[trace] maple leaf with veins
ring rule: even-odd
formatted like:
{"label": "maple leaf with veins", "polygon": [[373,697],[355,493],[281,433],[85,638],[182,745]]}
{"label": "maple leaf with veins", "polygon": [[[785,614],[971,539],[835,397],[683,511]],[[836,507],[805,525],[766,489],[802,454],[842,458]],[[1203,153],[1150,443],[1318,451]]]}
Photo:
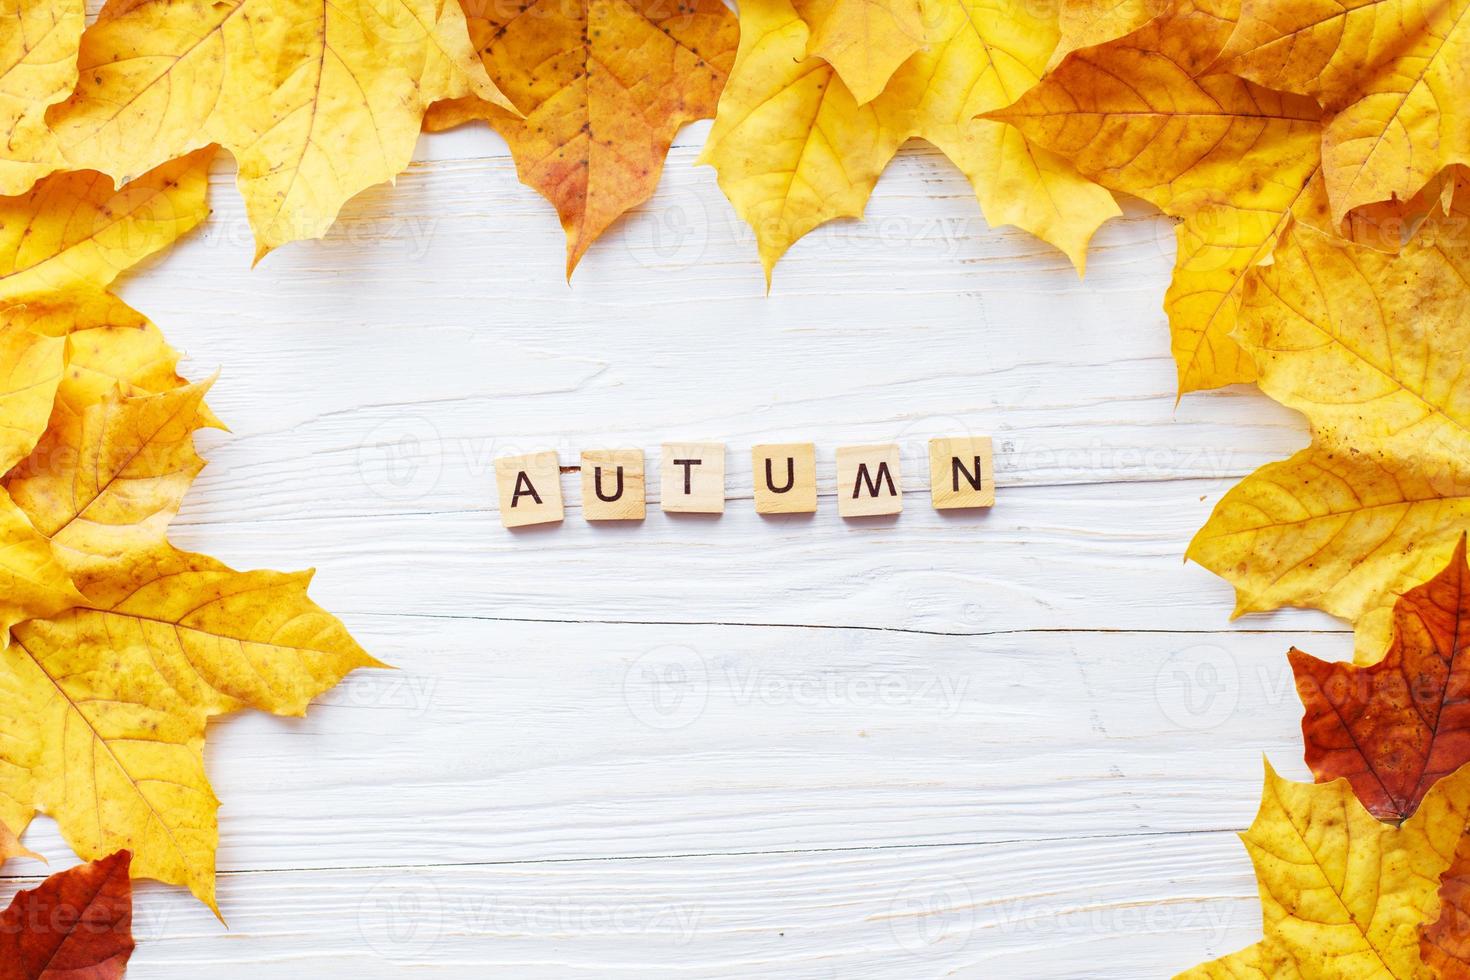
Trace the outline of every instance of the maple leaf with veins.
{"label": "maple leaf with veins", "polygon": [[490,77],[523,116],[474,95],[434,104],[424,122],[432,132],[477,119],[487,120],[508,142],[521,180],[556,206],[566,237],[568,278],[592,242],[623,214],[647,200],[655,190],[673,137],[684,124],[712,115],[735,55],[739,26],[721,0],[686,0],[672,5],[663,0],[541,0],[511,7],[496,0],[461,0],[473,42]]}
{"label": "maple leaf with veins", "polygon": [[444,0],[216,0],[109,0],[80,41],[78,85],[69,98],[48,111],[47,119],[69,168],[98,170],[121,182],[188,152],[216,142],[236,157],[239,185],[255,235],[257,260],[282,243],[324,235],[346,201],[364,189],[392,179],[409,165],[426,107],[437,100],[473,94],[509,107],[473,54],[458,4]]}
{"label": "maple leaf with veins", "polygon": [[1466,563],[1466,541],[1463,535],[1447,566],[1432,579],[1400,596],[1393,610],[1393,639],[1384,658],[1369,666],[1321,661],[1293,647],[1289,655],[1305,714],[1302,723],[1307,763],[1320,782],[1345,776],[1364,806],[1379,819],[1400,820],[1412,815],[1433,783],[1470,761],[1470,570]]}
{"label": "maple leaf with veins", "polygon": [[134,949],[129,853],[122,851],[105,858],[52,875],[34,889],[20,891],[0,917],[0,980],[120,980]]}

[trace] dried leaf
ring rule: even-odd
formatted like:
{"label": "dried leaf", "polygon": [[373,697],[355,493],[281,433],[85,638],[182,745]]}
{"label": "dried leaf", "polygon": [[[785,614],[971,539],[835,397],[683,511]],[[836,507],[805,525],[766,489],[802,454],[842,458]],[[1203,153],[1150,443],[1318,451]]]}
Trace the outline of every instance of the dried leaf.
{"label": "dried leaf", "polygon": [[902,134],[891,129],[876,105],[860,105],[824,60],[805,57],[810,31],[787,0],[748,0],[740,6],[740,46],[709,137],[699,162],[716,167],[720,186],[740,216],[754,229],[768,285],[775,262],[795,241],[820,224],[838,217],[860,215],[878,177],[903,140]]}
{"label": "dried leaf", "polygon": [[0,626],[5,632],[0,635],[0,648],[9,642],[9,628],[27,619],[53,615],[84,601],[48,539],[36,530],[27,517],[4,490],[0,488]]}
{"label": "dried leaf", "polygon": [[1242,837],[1255,868],[1263,911],[1264,940],[1256,945],[1181,974],[1180,978],[1297,977],[1307,980],[1342,980],[1346,978],[1419,978],[1427,973],[1420,958],[1419,926],[1438,912],[1438,885],[1470,823],[1470,768],[1463,769],[1434,786],[1417,812],[1398,828],[1378,821],[1359,804],[1346,780],[1317,784],[1292,782],[1279,777],[1268,764],[1261,807],[1253,823]]}
{"label": "dried leaf", "polygon": [[[165,392],[188,384],[176,371],[180,355],[167,344],[161,332],[151,321],[110,293],[79,291],[67,293],[33,295],[0,308],[0,323],[59,339],[64,348],[65,370],[55,394],[48,425],[52,441],[75,446],[82,438],[79,430],[85,410],[112,395],[135,396]],[[199,410],[204,426],[224,428],[205,405]]]}
{"label": "dried leaf", "polygon": [[1450,865],[1441,878],[1438,894],[1440,905],[1438,917],[1421,925],[1420,952],[1423,961],[1440,980],[1465,980],[1470,977],[1470,834],[1461,837]]}
{"label": "dried leaf", "polygon": [[17,836],[4,824],[0,822],[0,867],[14,857],[26,857],[41,861],[45,860],[42,856],[25,848],[20,842]]}
{"label": "dried leaf", "polygon": [[1335,239],[1297,224],[1276,248],[1274,264],[1256,269],[1248,283],[1237,339],[1253,355],[1263,392],[1307,415],[1313,425],[1314,443],[1291,458],[1259,469],[1226,494],[1191,544],[1187,555],[1234,584],[1239,614],[1290,605],[1320,608],[1357,623],[1360,655],[1375,655],[1386,646],[1392,598],[1443,568],[1461,530],[1470,522],[1470,390],[1460,383],[1464,351],[1470,348],[1470,323],[1463,315],[1464,284],[1470,272],[1470,245],[1460,236],[1440,236],[1432,226],[1396,256]]}
{"label": "dried leaf", "polygon": [[134,851],[136,874],[185,885],[213,908],[217,801],[204,774],[203,745],[208,718],[245,707],[300,716],[310,701],[357,667],[381,666],[353,641],[341,624],[305,597],[311,573],[237,572],[207,557],[178,552],[165,545],[90,585],[88,607],[16,626],[11,646],[0,658],[0,718],[15,737],[0,744],[0,821],[23,828],[36,809],[54,815],[71,847],[85,857],[124,847]]}
{"label": "dried leaf", "polygon": [[1077,52],[1012,105],[989,115],[1014,124],[1032,141],[1066,157],[1080,172],[1115,190],[1140,197],[1184,221],[1179,227],[1175,277],[1167,299],[1180,392],[1254,380],[1254,366],[1231,338],[1244,274],[1268,257],[1291,216],[1312,221],[1322,196],[1314,178],[1318,166],[1319,108],[1308,98],[1277,93],[1234,77],[1203,74],[1231,33],[1236,0],[1178,2],[1165,14],[1120,39]]}
{"label": "dried leaf", "polygon": [[130,855],[124,850],[104,859],[54,874],[35,889],[20,891],[0,918],[0,980],[115,980],[122,977],[133,950],[131,881],[129,874]]}
{"label": "dried leaf", "polygon": [[924,44],[928,32],[921,0],[795,0],[795,9],[810,30],[805,57],[827,61],[859,104],[866,104],[879,96],[896,70]]}
{"label": "dried leaf", "polygon": [[31,299],[101,291],[121,273],[176,240],[207,217],[207,170],[214,151],[208,148],[159,167],[118,191],[99,173],[83,172],[57,174],[44,179],[23,196],[0,199],[0,308],[21,305]]}
{"label": "dried leaf", "polygon": [[1168,0],[1061,0],[1059,7],[1059,22],[1060,38],[1048,64],[1048,69],[1053,68],[1068,54],[1079,49],[1105,43],[1130,33],[1165,11],[1169,5]]}
{"label": "dried leaf", "polygon": [[0,0],[0,24],[7,25],[0,33],[0,67],[0,102],[0,196],[18,195],[64,163],[53,135],[44,122],[48,107],[66,98],[77,81],[77,54],[84,25],[85,3],[81,0]]}
{"label": "dried leaf", "polygon": [[434,105],[426,118],[426,128],[438,130],[473,119],[487,119],[509,143],[521,180],[555,204],[567,237],[567,276],[592,242],[621,215],[647,200],[654,193],[672,138],[687,122],[711,116],[735,55],[738,29],[735,18],[720,0],[614,2],[610,0],[543,0],[511,6],[492,0],[461,0],[474,44],[490,77],[525,116],[521,117],[475,96]]}
{"label": "dried leaf", "polygon": [[1470,163],[1470,113],[1463,95],[1470,83],[1470,0],[1351,0],[1342,3],[1319,0],[1242,0],[1239,23],[1219,59],[1218,67],[1267,86],[1319,99],[1328,114],[1323,133],[1323,165],[1334,218],[1340,222],[1356,207],[1392,199],[1408,200],[1447,165]]}
{"label": "dried leaf", "polygon": [[1055,9],[1009,0],[973,5],[951,0],[922,0],[921,15],[927,30],[926,44],[895,72],[882,94],[863,106],[825,60],[806,57],[812,32],[787,0],[753,0],[741,5],[741,46],[701,161],[716,167],[720,184],[740,216],[754,228],[768,281],[775,262],[795,241],[820,224],[838,217],[860,216],[878,176],[902,143],[911,138],[925,138],[946,153],[970,179],[989,224],[1015,224],[1060,248],[1081,270],[1089,239],[1099,224],[1120,212],[1108,192],[1079,176],[1063,157],[1032,147],[1014,128],[975,116],[1008,103],[1038,79],[1058,37]]}
{"label": "dried leaf", "polygon": [[1305,713],[1302,724],[1307,761],[1318,781],[1345,777],[1364,806],[1379,819],[1401,820],[1411,815],[1434,783],[1470,761],[1470,613],[1470,577],[1463,536],[1450,562],[1438,575],[1401,596],[1394,605],[1394,637],[1382,660],[1367,667],[1321,661],[1294,648],[1289,654]]}
{"label": "dried leaf", "polygon": [[193,433],[210,422],[203,412],[203,397],[210,383],[198,383],[152,395],[128,397],[114,392],[83,411],[77,425],[51,428],[30,456],[16,466],[4,482],[13,499],[37,530],[50,539],[56,557],[84,593],[90,595],[96,581],[106,582],[119,563],[125,564],[161,545],[191,483],[204,464],[193,447]]}
{"label": "dried leaf", "polygon": [[472,95],[506,105],[471,49],[459,5],[441,0],[344,0],[332,3],[289,0],[110,0],[83,36],[79,58],[80,79],[74,94],[47,115],[70,167],[101,171],[123,182],[172,158],[215,142],[234,154],[239,170],[238,182],[256,236],[257,259],[281,243],[324,235],[344,202],[366,188],[392,179],[408,166],[426,107],[434,101]]}
{"label": "dried leaf", "polygon": [[55,396],[62,378],[65,343],[60,339],[41,336],[28,330],[0,322],[0,473],[5,472],[30,453],[45,430]]}

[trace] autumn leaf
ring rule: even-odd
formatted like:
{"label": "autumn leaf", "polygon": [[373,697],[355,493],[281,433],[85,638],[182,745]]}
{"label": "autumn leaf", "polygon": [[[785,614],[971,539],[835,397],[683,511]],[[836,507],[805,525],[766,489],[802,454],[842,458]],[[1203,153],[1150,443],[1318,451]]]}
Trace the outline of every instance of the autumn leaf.
{"label": "autumn leaf", "polygon": [[[21,511],[86,598],[13,627],[11,647],[0,661],[0,718],[15,737],[0,746],[0,822],[23,828],[37,809],[55,816],[68,842],[84,857],[126,848],[135,853],[135,873],[186,886],[213,908],[217,802],[204,773],[203,742],[209,717],[247,707],[283,714],[301,714],[310,700],[356,667],[381,666],[358,647],[341,625],[305,597],[309,575],[234,571],[203,556],[179,553],[166,542],[166,528],[201,465],[191,435],[208,420],[201,400],[209,384],[168,387],[160,393],[124,395],[117,380],[95,404],[84,372],[70,395],[73,414],[60,411],[34,451],[5,480]],[[173,376],[169,358],[157,381]]]}
{"label": "autumn leaf", "polygon": [[202,401],[210,383],[187,384],[177,372],[178,355],[149,320],[105,290],[113,278],[203,220],[209,149],[145,175],[117,191],[99,174],[67,173],[46,178],[24,196],[0,200],[0,328],[8,374],[0,375],[0,474],[0,620],[9,643],[0,656],[0,821],[9,830],[22,833],[37,811],[52,815],[71,846],[86,859],[129,849],[134,873],[185,886],[214,908],[217,800],[204,773],[203,744],[210,717],[246,708],[299,716],[312,699],[357,667],[378,666],[335,620],[306,597],[310,573],[238,572],[204,556],[181,553],[167,542],[167,526],[202,463],[192,443],[195,430],[219,424]]}
{"label": "autumn leaf", "polygon": [[0,648],[9,642],[9,628],[26,619],[53,615],[84,601],[48,539],[38,531],[5,491],[0,488],[0,625],[6,632],[0,638]]}
{"label": "autumn leaf", "polygon": [[17,326],[0,323],[0,473],[5,472],[30,453],[45,430],[63,371],[65,342],[61,339],[42,336]]}
{"label": "autumn leaf", "polygon": [[2,823],[0,823],[0,867],[11,859],[18,857],[26,857],[45,862],[44,858],[24,847],[14,833]]}
{"label": "autumn leaf", "polygon": [[474,44],[490,77],[524,116],[509,112],[475,95],[432,106],[425,127],[434,131],[475,119],[487,119],[508,142],[522,181],[554,203],[566,235],[568,277],[590,244],[621,215],[647,200],[654,192],[673,137],[686,122],[711,116],[734,58],[738,32],[736,20],[721,0],[639,0],[633,4],[614,0],[537,0],[527,5],[507,5],[496,0],[461,0]]}
{"label": "autumn leaf", "polygon": [[180,238],[208,215],[206,201],[208,166],[214,150],[206,149],[160,166],[117,191],[102,174],[89,172],[62,173],[48,177],[23,195],[0,199],[0,313],[33,300],[53,304],[62,296],[103,291],[119,274]]}
{"label": "autumn leaf", "polygon": [[1356,623],[1360,658],[1375,656],[1386,647],[1392,599],[1444,567],[1460,533],[1470,521],[1470,393],[1460,382],[1463,351],[1470,347],[1470,321],[1463,316],[1464,283],[1470,271],[1470,246],[1461,235],[1443,235],[1431,224],[1396,257],[1296,224],[1276,248],[1273,264],[1256,269],[1247,286],[1237,338],[1255,360],[1261,389],[1280,403],[1305,413],[1313,426],[1313,444],[1289,459],[1260,468],[1225,495],[1186,553],[1236,586],[1236,615],[1287,605],[1317,607]]}
{"label": "autumn leaf", "polygon": [[1328,114],[1322,136],[1322,159],[1333,216],[1339,223],[1358,206],[1394,199],[1408,200],[1447,165],[1470,163],[1470,114],[1463,95],[1470,80],[1470,0],[1364,0],[1327,4],[1314,0],[1242,0],[1239,23],[1215,66],[1269,87],[1307,95],[1319,100]]}
{"label": "autumn leaf", "polygon": [[1434,975],[1445,980],[1464,980],[1470,976],[1470,834],[1461,838],[1448,868],[1441,877],[1438,895],[1440,901],[1439,914],[1433,921],[1426,921],[1421,927],[1420,949],[1421,957]]}
{"label": "autumn leaf", "polygon": [[185,554],[164,545],[107,578],[88,583],[89,606],[16,626],[10,648],[0,658],[0,718],[17,738],[0,744],[0,821],[23,828],[37,809],[55,816],[69,844],[83,857],[125,847],[134,851],[136,874],[185,885],[213,908],[217,800],[204,774],[203,746],[208,718],[245,707],[300,716],[310,701],[357,667],[383,666],[360,649],[339,623],[305,597],[310,573],[237,572],[204,556]]}
{"label": "autumn leaf", "polygon": [[106,581],[116,566],[153,550],[165,541],[166,530],[203,463],[193,446],[193,432],[210,423],[202,411],[207,382],[154,394],[128,397],[113,392],[84,410],[77,424],[50,429],[31,455],[15,467],[5,479],[5,487],[34,527],[49,539],[58,560],[86,595],[95,580]]}
{"label": "autumn leaf", "polygon": [[1068,54],[1078,49],[1106,43],[1140,28],[1153,18],[1165,12],[1169,5],[1168,0],[1061,0],[1058,12],[1059,40],[1047,66],[1053,69]]}
{"label": "autumn leaf", "polygon": [[740,5],[740,47],[709,138],[698,162],[716,167],[720,186],[739,214],[754,230],[768,285],[774,264],[795,241],[824,222],[842,216],[860,216],[879,175],[904,139],[890,128],[876,105],[860,105],[824,60],[804,57],[811,32],[787,0],[748,0]]}
{"label": "autumn leaf", "polygon": [[0,24],[7,25],[0,33],[0,79],[0,196],[18,195],[64,163],[53,135],[44,122],[48,107],[66,98],[77,82],[77,55],[85,18],[85,0],[0,0]]}
{"label": "autumn leaf", "polygon": [[[76,425],[82,411],[116,389],[127,395],[156,393],[185,384],[175,371],[178,357],[149,320],[105,289],[118,275],[177,240],[208,216],[206,201],[208,166],[214,150],[206,149],[165,165],[116,191],[105,177],[95,173],[63,173],[46,178],[25,195],[0,199],[0,338],[36,337],[37,350],[64,359],[64,375],[57,361],[59,387],[32,390],[32,415],[12,415],[0,404],[0,419],[14,427],[24,416],[28,433],[40,436],[34,421],[44,402],[54,440],[63,425]],[[0,475],[9,470],[20,457],[0,454]],[[34,448],[35,439],[24,440],[23,457]],[[205,424],[219,424],[204,408]]]}
{"label": "autumn leaf", "polygon": [[[32,297],[15,306],[0,308],[0,320],[58,339],[64,346],[65,372],[57,388],[48,427],[52,442],[74,444],[82,437],[76,431],[87,408],[100,403],[110,395],[133,396],[161,393],[188,384],[177,372],[179,354],[167,344],[160,330],[147,318],[110,293],[79,293],[50,297]],[[201,424],[210,427],[223,427],[206,407],[200,406]]]}
{"label": "autumn leaf", "polygon": [[459,5],[441,0],[315,2],[311,0],[109,0],[80,43],[78,88],[46,116],[70,168],[101,171],[121,182],[186,153],[216,142],[234,155],[239,169],[238,182],[255,235],[257,259],[282,243],[324,235],[344,203],[363,189],[392,179],[408,165],[426,107],[435,101],[471,95],[506,105],[472,51]]}
{"label": "autumn leaf", "polygon": [[[41,336],[16,326],[0,324],[0,474],[30,454],[44,433],[63,374],[64,341]],[[83,600],[58,559],[51,544],[4,491],[0,489],[0,647],[8,643],[10,626],[31,617],[53,615]]]}
{"label": "autumn leaf", "polygon": [[926,27],[925,45],[895,72],[880,97],[861,105],[825,60],[807,56],[811,30],[788,0],[753,0],[741,5],[741,46],[701,161],[716,167],[720,185],[740,216],[754,228],[768,284],[772,267],[789,246],[816,226],[835,218],[860,216],[877,178],[902,143],[912,138],[927,139],[952,159],[970,180],[990,225],[1015,224],[1060,248],[1081,270],[1090,236],[1103,221],[1120,213],[1108,192],[1083,178],[1061,157],[1033,147],[1013,128],[975,116],[1008,103],[1038,79],[1058,37],[1055,9],[1006,0],[976,5],[950,0],[921,0],[921,16]]}
{"label": "autumn leaf", "polygon": [[1449,563],[1438,575],[1401,596],[1394,606],[1393,639],[1384,658],[1368,667],[1322,661],[1293,648],[1289,656],[1305,711],[1302,724],[1307,761],[1318,781],[1345,777],[1364,806],[1379,819],[1400,820],[1412,815],[1433,783],[1470,761],[1470,659],[1460,660],[1470,642],[1470,571],[1466,565],[1464,536]]}
{"label": "autumn leaf", "polygon": [[36,888],[17,893],[10,906],[0,916],[0,980],[115,980],[122,977],[134,948],[129,854],[124,850],[106,858],[52,875]]}
{"label": "autumn leaf", "polygon": [[810,30],[805,57],[828,62],[859,105],[866,104],[879,96],[896,70],[924,44],[928,32],[922,0],[795,0],[794,8]]}
{"label": "autumn leaf", "polygon": [[1268,258],[1290,218],[1321,222],[1326,212],[1324,192],[1317,178],[1320,110],[1310,99],[1274,92],[1232,76],[1204,74],[1231,33],[1237,0],[1177,1],[1166,13],[1121,38],[1071,54],[1042,83],[990,117],[1010,122],[1034,142],[1066,157],[1078,170],[1107,187],[1142,198],[1183,221],[1176,230],[1178,248],[1174,278],[1166,298],[1180,393],[1255,379],[1254,365],[1232,338],[1245,274]]}
{"label": "autumn leaf", "polygon": [[1430,789],[1418,811],[1398,828],[1378,821],[1360,805],[1346,779],[1318,784],[1282,780],[1267,763],[1262,802],[1254,822],[1242,837],[1255,869],[1263,913],[1264,939],[1255,945],[1180,974],[1181,978],[1295,977],[1304,980],[1338,980],[1345,977],[1422,977],[1426,972],[1420,957],[1419,926],[1438,913],[1440,882],[1470,824],[1470,768],[1462,769]]}

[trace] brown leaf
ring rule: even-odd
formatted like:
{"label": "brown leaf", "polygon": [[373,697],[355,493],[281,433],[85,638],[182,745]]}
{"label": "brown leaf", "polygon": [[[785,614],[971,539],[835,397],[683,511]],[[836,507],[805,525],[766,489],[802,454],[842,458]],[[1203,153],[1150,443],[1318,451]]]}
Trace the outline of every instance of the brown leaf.
{"label": "brown leaf", "polygon": [[1470,656],[1460,659],[1470,641],[1470,578],[1463,535],[1448,565],[1434,578],[1402,595],[1394,606],[1394,637],[1384,658],[1370,666],[1321,661],[1294,648],[1289,652],[1298,690],[1306,709],[1302,724],[1307,762],[1319,781],[1346,777],[1359,799],[1376,818],[1398,820],[1411,816],[1433,783],[1470,761]]}
{"label": "brown leaf", "polygon": [[128,851],[120,851],[106,858],[53,875],[36,888],[19,892],[0,918],[0,980],[112,980],[122,977],[135,945],[131,933],[132,909]]}
{"label": "brown leaf", "polygon": [[1443,980],[1467,980],[1470,976],[1470,834],[1460,838],[1450,865],[1441,878],[1439,891],[1440,913],[1435,920],[1420,926],[1420,957]]}

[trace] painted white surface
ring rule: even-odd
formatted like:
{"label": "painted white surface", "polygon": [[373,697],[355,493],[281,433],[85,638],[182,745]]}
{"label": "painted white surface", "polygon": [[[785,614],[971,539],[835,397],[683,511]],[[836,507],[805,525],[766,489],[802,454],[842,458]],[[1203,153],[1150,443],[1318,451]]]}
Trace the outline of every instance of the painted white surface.
{"label": "painted white surface", "polygon": [[[1306,442],[1301,420],[1248,389],[1176,398],[1160,300],[1173,256],[1170,224],[1137,206],[1099,234],[1084,284],[1059,254],[1011,229],[988,230],[963,179],[937,153],[914,147],[882,179],[865,222],[828,226],[794,247],[766,297],[751,237],[694,159],[706,128],[698,125],[678,141],[657,198],[593,247],[569,288],[561,279],[563,241],[552,210],[517,181],[502,142],[480,127],[425,140],[409,173],[352,203],[329,240],[286,247],[251,272],[249,236],[227,163],[216,170],[211,224],[121,287],[187,353],[192,377],[222,371],[210,402],[234,431],[202,437],[210,462],[176,527],[174,541],[242,566],[319,569],[312,593],[398,673],[358,673],[300,720],[241,715],[212,726],[207,760],[221,807],[221,925],[178,888],[139,886],[136,978],[202,977],[1138,977],[1163,975],[1255,940],[1260,918],[1247,858],[1233,835],[1255,811],[1264,751],[1283,772],[1304,777],[1286,648],[1345,656],[1350,636],[1324,615],[1295,611],[1229,623],[1229,587],[1181,558],[1188,538],[1234,479]],[[496,516],[492,459],[515,451],[643,445],[671,438],[729,442],[730,503],[723,519],[650,517],[642,526],[588,526],[569,474],[565,525],[509,534]],[[992,513],[940,515],[928,507],[922,445],[931,435],[994,434],[1001,491]],[[899,520],[844,524],[831,496],[833,450],[839,443],[901,441],[907,506]],[[748,494],[752,442],[815,440],[824,496],[814,519],[757,519]],[[72,859],[50,825],[40,820],[27,841],[63,867]],[[5,895],[43,868],[22,860],[6,867]]]}

